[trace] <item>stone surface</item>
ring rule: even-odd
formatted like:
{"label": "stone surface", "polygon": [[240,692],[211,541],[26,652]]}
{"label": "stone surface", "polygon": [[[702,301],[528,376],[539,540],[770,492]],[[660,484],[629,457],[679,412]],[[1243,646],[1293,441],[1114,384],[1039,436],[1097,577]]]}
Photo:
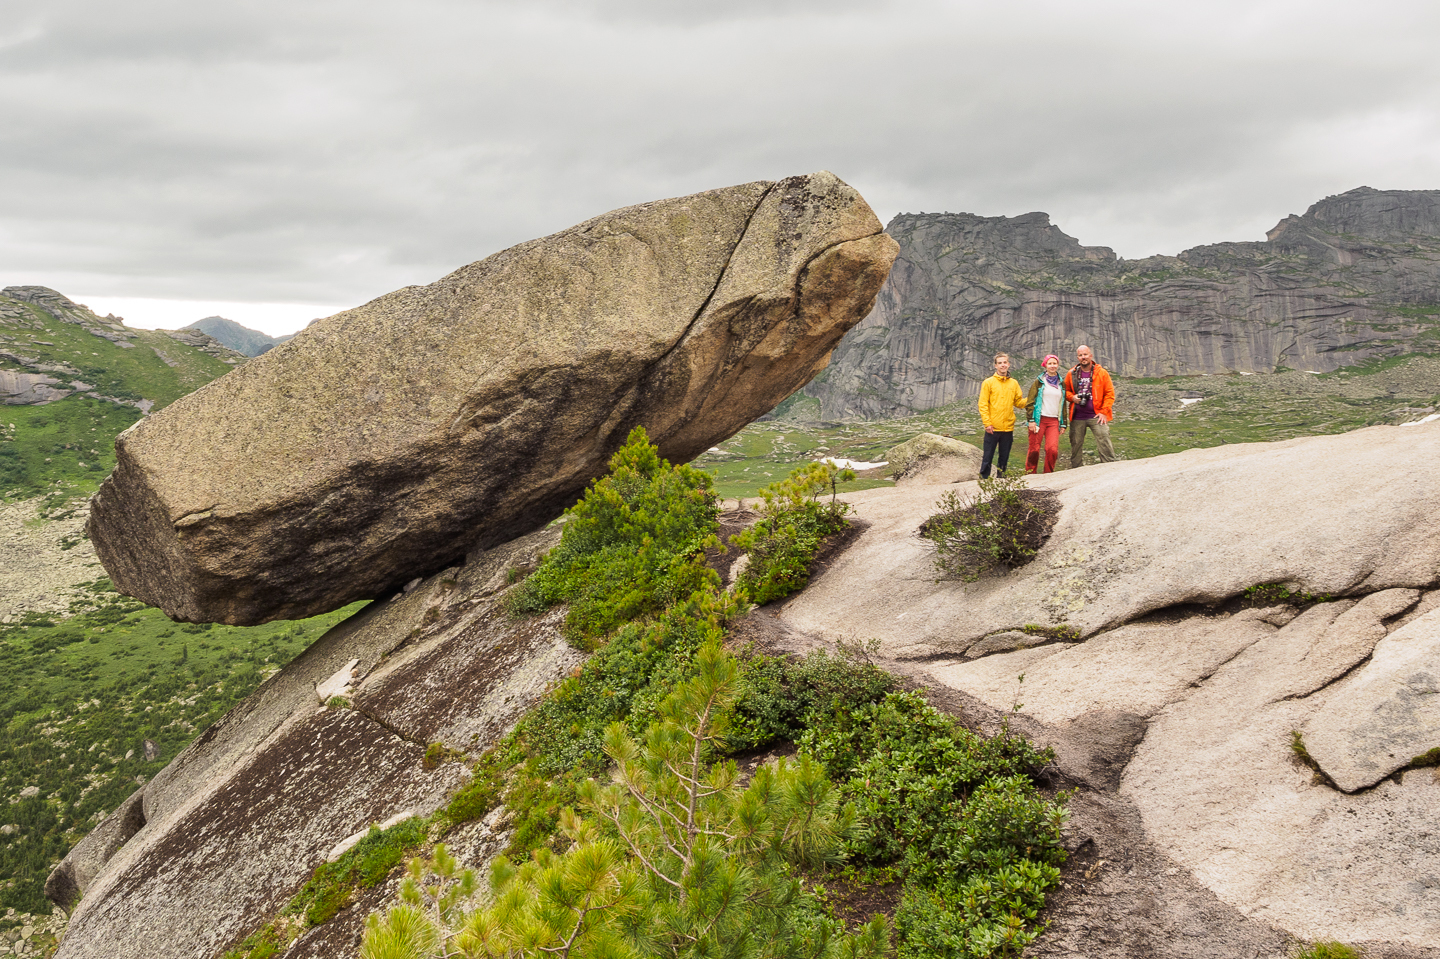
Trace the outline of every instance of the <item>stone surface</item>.
{"label": "stone surface", "polygon": [[887,227],[902,251],[872,313],[842,341],[828,370],[803,391],[820,401],[820,419],[906,415],[977,395],[997,348],[1037,361],[1051,351],[1072,363],[1075,347],[1088,343],[1107,370],[1137,377],[1204,372],[1268,372],[1280,367],[1327,372],[1372,357],[1408,352],[1434,321],[1418,318],[1406,308],[1440,301],[1440,191],[1381,191],[1362,188],[1316,202],[1303,216],[1286,217],[1263,242],[1222,243],[1140,260],[1119,260],[1109,248],[1083,246],[1038,212],[1005,218],[963,214],[900,214]]}
{"label": "stone surface", "polygon": [[1336,688],[1334,696],[1304,724],[1303,733],[1308,752],[1340,788],[1350,792],[1375,785],[1420,755],[1440,747],[1440,610],[1433,610],[1378,641],[1369,662]]}
{"label": "stone surface", "polygon": [[[824,577],[786,604],[782,615],[792,626],[821,636],[875,636],[894,657],[962,657],[973,644],[990,634],[1034,624],[1069,624],[1086,636],[1173,606],[1224,601],[1257,584],[1282,583],[1314,593],[1353,594],[1430,586],[1440,568],[1440,537],[1433,536],[1433,517],[1440,512],[1440,423],[1408,427],[1373,427],[1346,434],[1264,444],[1231,445],[1030,477],[1030,486],[1059,492],[1060,514],[1050,539],[1032,562],[1007,575],[968,584],[937,580],[929,544],[915,532],[935,507],[943,486],[862,491],[846,497],[870,525],[832,567],[839,575]],[[1368,472],[1366,483],[1336,482],[1344,471],[1390,456],[1413,465],[1404,473]]]}
{"label": "stone surface", "polygon": [[140,423],[117,440],[118,467],[93,500],[90,537],[117,586],[180,620],[244,624],[311,615],[394,590],[417,574],[444,568],[474,547],[500,543],[552,519],[598,474],[632,427],[643,424],[666,457],[682,462],[728,437],[808,381],[824,364],[838,339],[868,311],[897,250],[859,194],[829,173],[760,182],[619,210],[471,264],[426,287],[407,288],[311,325],[291,340]]}
{"label": "stone surface", "polygon": [[987,656],[997,653],[1030,648],[1047,644],[1049,640],[1044,637],[1013,630],[1007,630],[987,636],[967,649],[966,656],[972,658]]}
{"label": "stone surface", "polygon": [[[1023,734],[1056,748],[1055,784],[1083,787],[1072,808],[1072,864],[1050,907],[1051,931],[1033,950],[1037,955],[1153,955],[1282,955],[1284,938],[1342,940],[1384,956],[1434,956],[1440,939],[1440,787],[1431,768],[1403,769],[1414,756],[1440,744],[1435,662],[1440,661],[1439,557],[1434,530],[1440,476],[1429,466],[1440,432],[1421,436],[1417,428],[1386,427],[1289,443],[1237,446],[1067,471],[1027,481],[1060,492],[1062,513],[1049,541],[1032,565],[972,585],[937,581],[915,529],[933,510],[937,490],[876,489],[849,495],[868,528],[778,615],[786,630],[818,640],[875,636],[894,666],[925,671],[934,701],[960,701],[964,716],[1010,716]],[[1304,607],[1241,608],[1246,585],[1286,583],[1298,591],[1344,595]],[[1052,615],[1080,631],[1081,640],[1002,652],[1019,626]],[[1364,484],[1348,482],[1378,455],[1404,457],[1418,471],[1391,487],[1372,471]],[[1295,730],[1340,788],[1313,773],[1290,749]]]}
{"label": "stone surface", "polygon": [[[447,762],[427,771],[422,761],[428,743],[442,740],[472,759],[494,743],[539,696],[584,659],[559,636],[559,614],[515,623],[498,610],[507,568],[531,564],[559,538],[555,530],[544,530],[501,547],[469,555],[463,567],[442,572],[385,602],[374,603],[337,626],[204,733],[69,854],[52,875],[46,892],[67,903],[83,892],[58,957],[215,957],[276,914],[337,846],[372,825],[406,814],[425,815],[440,807],[470,775],[465,763]],[[315,687],[349,667],[355,669],[354,708],[318,708]]]}
{"label": "stone surface", "polygon": [[898,485],[944,485],[978,479],[982,451],[973,445],[953,438],[931,433],[922,433],[888,451],[885,458]]}

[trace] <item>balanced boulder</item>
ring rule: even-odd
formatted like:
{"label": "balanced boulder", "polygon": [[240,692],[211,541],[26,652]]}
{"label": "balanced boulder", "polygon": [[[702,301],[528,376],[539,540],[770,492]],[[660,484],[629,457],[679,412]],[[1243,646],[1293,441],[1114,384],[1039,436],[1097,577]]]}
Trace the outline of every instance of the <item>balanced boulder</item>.
{"label": "balanced boulder", "polygon": [[776,182],[759,182],[621,209],[467,266],[426,287],[409,287],[311,325],[298,336],[136,425],[117,441],[117,468],[94,498],[88,532],[117,587],[182,621],[245,624],[309,616],[391,591],[418,575],[446,567],[473,548],[497,544],[545,523],[575,499],[637,424],[671,460],[686,461],[769,410],[821,370],[840,337],[868,313],[898,250],[857,191],[823,171]]}

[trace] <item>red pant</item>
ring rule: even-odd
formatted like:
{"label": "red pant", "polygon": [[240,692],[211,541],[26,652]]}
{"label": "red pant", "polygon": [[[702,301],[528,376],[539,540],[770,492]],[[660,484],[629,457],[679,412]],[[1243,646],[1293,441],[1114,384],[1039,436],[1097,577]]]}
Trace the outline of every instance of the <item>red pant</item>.
{"label": "red pant", "polygon": [[1039,460],[1040,450],[1043,442],[1045,454],[1043,473],[1053,472],[1058,455],[1059,445],[1059,422],[1057,417],[1047,417],[1041,416],[1039,424],[1039,431],[1029,433],[1029,443],[1026,464],[1026,473],[1036,473]]}

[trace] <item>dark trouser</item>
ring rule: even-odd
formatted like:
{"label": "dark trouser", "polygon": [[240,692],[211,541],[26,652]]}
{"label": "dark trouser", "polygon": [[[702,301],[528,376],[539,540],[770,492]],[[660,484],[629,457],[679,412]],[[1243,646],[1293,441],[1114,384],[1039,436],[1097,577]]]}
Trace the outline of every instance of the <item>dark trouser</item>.
{"label": "dark trouser", "polygon": [[997,475],[1003,475],[1007,468],[1014,437],[1013,431],[996,431],[984,433],[982,462],[980,472],[982,478],[990,478],[992,461],[998,447],[999,455],[997,467]]}
{"label": "dark trouser", "polygon": [[1102,462],[1110,462],[1116,458],[1109,435],[1109,424],[1103,417],[1097,416],[1093,418],[1072,420],[1069,429],[1069,436],[1071,451],[1071,468],[1078,468],[1083,465],[1084,440],[1087,429],[1095,435],[1097,449]]}
{"label": "dark trouser", "polygon": [[1029,445],[1026,463],[1026,473],[1035,473],[1039,465],[1042,446],[1044,454],[1044,473],[1053,472],[1058,455],[1059,445],[1059,418],[1042,416],[1039,423],[1040,431],[1029,434]]}

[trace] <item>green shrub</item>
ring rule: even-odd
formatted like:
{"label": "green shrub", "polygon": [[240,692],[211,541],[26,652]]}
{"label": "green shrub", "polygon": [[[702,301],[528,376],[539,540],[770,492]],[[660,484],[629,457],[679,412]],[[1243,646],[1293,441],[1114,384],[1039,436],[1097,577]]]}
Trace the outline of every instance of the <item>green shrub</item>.
{"label": "green shrub", "polygon": [[618,722],[605,731],[605,750],[618,769],[614,783],[585,782],[581,794],[589,820],[564,809],[560,824],[570,847],[560,855],[541,848],[529,861],[516,864],[502,857],[491,866],[489,895],[476,907],[477,879],[438,846],[430,863],[413,862],[398,905],[368,920],[361,959],[415,959],[459,955],[503,955],[519,959],[543,959],[546,955],[600,957],[754,956],[769,959],[882,959],[888,938],[884,920],[872,921],[853,936],[823,912],[790,871],[792,866],[816,868],[830,859],[854,820],[819,766],[809,759],[762,769],[742,788],[733,763],[713,763],[728,705],[736,693],[740,675],[733,659],[712,641],[699,652],[695,677],[673,690],[641,744]]}
{"label": "green shrub", "polygon": [[[762,520],[731,538],[731,544],[745,551],[750,559],[736,584],[752,602],[762,605],[797,592],[808,584],[810,564],[824,538],[846,527],[845,515],[852,507],[836,499],[838,483],[853,480],[856,476],[852,470],[842,470],[827,462],[816,462],[797,468],[786,479],[760,489]],[[829,503],[821,502],[820,498],[827,490],[830,494]]]}
{"label": "green shrub", "polygon": [[425,842],[428,821],[413,817],[383,831],[373,826],[360,842],[334,862],[322,864],[286,908],[285,914],[303,916],[307,924],[313,926],[327,921],[347,905],[357,891],[379,885],[406,856]]}
{"label": "green shrub", "polygon": [[1023,475],[979,479],[977,493],[963,496],[948,490],[937,504],[939,512],[928,519],[920,528],[921,535],[932,542],[937,553],[935,563],[941,573],[972,583],[991,570],[1016,568],[1030,561],[1049,536],[1050,512],[1040,503],[1044,493],[1027,489]]}
{"label": "green shrub", "polygon": [[576,505],[568,510],[560,544],[548,554],[537,570],[510,593],[509,607],[517,616],[537,613],[564,602],[570,604],[565,627],[568,639],[586,648],[595,648],[599,639],[625,623],[681,600],[718,578],[704,563],[704,549],[717,544],[718,504],[708,475],[685,465],[673,466],[659,456],[642,427],[633,429],[626,445],[611,457],[609,474],[595,481]]}
{"label": "green shrub", "polygon": [[1334,940],[1319,941],[1306,945],[1297,947],[1292,953],[1293,959],[1362,959],[1363,953],[1354,947]]}
{"label": "green shrub", "polygon": [[1412,758],[1410,765],[1418,768],[1435,767],[1440,767],[1440,747],[1436,747]]}
{"label": "green shrub", "polygon": [[1064,856],[1060,835],[1066,817],[1062,797],[1050,801],[1038,792],[1033,776],[1054,757],[1003,728],[1001,734],[987,740],[970,732],[911,693],[891,693],[882,700],[812,716],[812,726],[800,740],[801,750],[816,755],[853,803],[864,825],[847,843],[851,860],[880,872],[898,863],[905,880],[896,921],[897,955],[913,959],[956,959],[1015,954],[1039,933],[1035,923],[1048,889],[1057,883]]}
{"label": "green shrub", "polygon": [[1248,605],[1254,607],[1278,605],[1290,605],[1301,606],[1319,602],[1329,602],[1334,598],[1328,594],[1314,594],[1302,589],[1293,590],[1285,584],[1275,583],[1254,585],[1243,590],[1243,596]]}
{"label": "green shrub", "polygon": [[1077,642],[1080,638],[1080,632],[1078,628],[1064,624],[1049,626],[1034,624],[1025,624],[1020,630],[1025,633],[1063,642]]}
{"label": "green shrub", "polygon": [[862,657],[864,651],[842,645],[836,657],[817,649],[799,661],[766,656],[749,656],[741,660],[741,685],[729,719],[728,747],[734,751],[761,748],[777,742],[798,740],[817,715],[841,713],[881,699],[897,685],[894,677]]}

